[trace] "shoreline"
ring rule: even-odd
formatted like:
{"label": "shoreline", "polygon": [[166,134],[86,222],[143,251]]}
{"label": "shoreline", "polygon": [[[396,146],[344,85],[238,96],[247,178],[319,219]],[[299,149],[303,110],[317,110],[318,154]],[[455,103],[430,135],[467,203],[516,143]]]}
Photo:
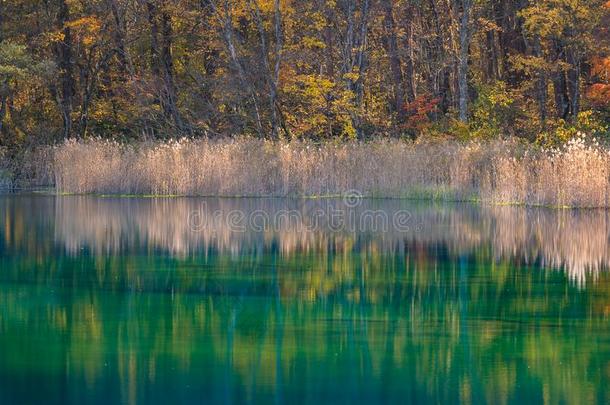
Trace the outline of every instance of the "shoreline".
{"label": "shoreline", "polygon": [[[342,195],[298,196],[242,195],[154,195],[146,194],[78,193],[58,192],[52,189],[42,190],[23,188],[18,190],[0,190],[0,196],[17,195],[40,195],[54,197],[90,197],[104,199],[140,199],[144,200],[155,199],[208,199],[231,200],[290,200],[294,201],[331,200],[340,200],[344,198]],[[477,199],[448,199],[417,197],[406,196],[402,197],[392,196],[361,196],[362,201],[405,201],[418,203],[451,204],[466,204],[475,206],[531,208],[558,211],[610,211],[610,207],[602,206],[568,206],[548,205],[519,202],[496,202]]]}

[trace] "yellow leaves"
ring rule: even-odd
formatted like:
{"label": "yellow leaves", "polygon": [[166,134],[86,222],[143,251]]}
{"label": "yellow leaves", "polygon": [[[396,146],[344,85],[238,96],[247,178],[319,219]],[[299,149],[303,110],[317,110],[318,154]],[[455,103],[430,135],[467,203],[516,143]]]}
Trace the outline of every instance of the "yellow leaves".
{"label": "yellow leaves", "polygon": [[357,135],[357,132],[352,123],[349,119],[345,123],[343,127],[343,131],[341,135],[349,139],[356,139]]}
{"label": "yellow leaves", "polygon": [[293,75],[286,75],[282,91],[285,102],[292,105],[287,118],[291,126],[298,133],[305,134],[310,133],[318,135],[327,134],[331,131],[336,135],[351,138],[356,136],[356,131],[351,122],[350,114],[354,108],[354,94],[350,91],[345,89],[343,83],[339,84],[326,77],[313,74]]}
{"label": "yellow leaves", "polygon": [[572,35],[576,35],[576,31],[586,31],[587,26],[595,23],[596,15],[592,8],[583,6],[580,2],[572,0],[544,0],[522,10],[518,15],[524,19],[524,26],[527,32],[545,37],[559,37],[564,35],[568,32],[572,32]]}
{"label": "yellow leaves", "polygon": [[[275,0],[257,0],[260,10],[264,13],[274,13],[275,9]],[[286,10],[291,8],[291,3],[295,0],[280,0],[279,4],[280,10],[283,14]]]}
{"label": "yellow leaves", "polygon": [[54,31],[52,32],[46,33],[44,36],[46,40],[50,43],[56,42],[60,42],[64,41],[65,37],[64,33],[61,31]]}
{"label": "yellow leaves", "polygon": [[258,5],[260,9],[263,13],[270,13],[274,12],[275,0],[257,0]]}
{"label": "yellow leaves", "polygon": [[89,16],[65,23],[65,27],[69,28],[73,31],[75,35],[85,46],[89,46],[93,45],[96,41],[99,35],[102,25],[98,18],[94,16]]}
{"label": "yellow leaves", "polygon": [[539,70],[547,71],[551,71],[553,66],[543,57],[539,57],[527,55],[522,55],[517,54],[509,56],[509,60],[514,70],[525,72],[530,75]]}
{"label": "yellow leaves", "polygon": [[[64,28],[69,28],[73,36],[82,43],[86,47],[93,45],[99,37],[102,26],[101,20],[94,16],[88,16],[67,22],[64,26]],[[50,43],[59,42],[63,42],[65,39],[65,34],[62,28],[61,30],[52,31],[44,34],[44,39]]]}
{"label": "yellow leaves", "polygon": [[309,99],[314,99],[319,102],[323,102],[326,94],[333,90],[335,84],[331,81],[324,77],[320,77],[316,75],[297,75],[295,78],[295,82],[301,90],[300,93]]}
{"label": "yellow leaves", "polygon": [[310,49],[325,49],[326,45],[322,41],[317,38],[313,37],[307,37],[307,36],[302,39],[301,43],[303,47]]}
{"label": "yellow leaves", "polygon": [[553,7],[544,7],[544,5],[539,4],[526,8],[518,14],[525,19],[524,25],[527,31],[533,34],[537,34],[543,37],[554,36],[560,35],[562,31],[562,20],[566,20],[561,10]]}
{"label": "yellow leaves", "polygon": [[343,75],[343,79],[353,81],[351,82],[356,82],[360,78],[360,74],[357,72],[348,72]]}
{"label": "yellow leaves", "polygon": [[325,16],[320,12],[310,12],[312,13],[308,13],[307,17],[310,22],[310,27],[314,30],[319,32],[326,28],[327,24]]}
{"label": "yellow leaves", "polygon": [[495,23],[494,21],[481,17],[478,21],[481,28],[481,31],[485,32],[489,32],[493,31],[500,32],[502,31],[502,28]]}
{"label": "yellow leaves", "polygon": [[78,29],[76,30],[84,29],[90,32],[98,32],[101,27],[101,22],[94,16],[86,16],[88,17],[83,17],[73,21],[67,22],[64,26],[73,29]]}

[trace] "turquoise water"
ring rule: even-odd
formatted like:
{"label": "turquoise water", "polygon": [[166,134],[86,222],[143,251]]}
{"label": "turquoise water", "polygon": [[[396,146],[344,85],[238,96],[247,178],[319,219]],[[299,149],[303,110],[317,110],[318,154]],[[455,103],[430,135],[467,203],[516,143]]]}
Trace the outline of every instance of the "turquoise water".
{"label": "turquoise water", "polygon": [[203,199],[151,199],[29,195],[0,195],[0,403],[93,404],[122,403],[499,403],[610,403],[610,214],[604,211],[570,211],[375,200]]}

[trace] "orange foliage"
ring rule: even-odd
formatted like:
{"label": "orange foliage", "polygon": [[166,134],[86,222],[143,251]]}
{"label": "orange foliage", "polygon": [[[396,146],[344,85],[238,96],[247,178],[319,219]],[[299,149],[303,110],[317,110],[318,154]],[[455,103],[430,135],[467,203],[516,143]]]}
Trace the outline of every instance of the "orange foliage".
{"label": "orange foliage", "polygon": [[589,86],[587,92],[587,97],[592,104],[597,108],[608,107],[610,106],[610,84],[598,83]]}
{"label": "orange foliage", "polygon": [[414,101],[408,103],[403,107],[407,114],[407,118],[403,127],[408,130],[421,131],[428,127],[430,123],[430,119],[429,114],[436,111],[440,98],[432,98],[428,95],[422,95],[417,97]]}
{"label": "orange foliage", "polygon": [[588,100],[597,108],[610,107],[610,85],[608,82],[610,79],[610,57],[596,57],[592,59],[591,68],[591,74],[598,82],[589,86],[586,93]]}
{"label": "orange foliage", "polygon": [[592,68],[591,72],[593,76],[598,76],[603,79],[607,79],[610,78],[610,57],[594,57],[591,64]]}

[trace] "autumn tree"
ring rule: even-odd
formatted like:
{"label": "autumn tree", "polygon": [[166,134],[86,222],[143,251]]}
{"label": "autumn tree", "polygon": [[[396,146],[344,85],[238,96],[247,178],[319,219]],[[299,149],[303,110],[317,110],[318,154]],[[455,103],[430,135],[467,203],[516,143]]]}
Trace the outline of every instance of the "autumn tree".
{"label": "autumn tree", "polygon": [[539,134],[566,127],[580,128],[582,117],[594,117],[600,129],[608,111],[608,15],[610,8],[606,0],[519,0],[305,0],[6,0],[0,3],[0,109],[3,143],[17,143],[24,139],[47,142],[69,137],[157,138],[161,137],[247,135],[263,138],[366,138],[383,135],[416,137],[439,133],[456,136],[519,136],[535,140]]}

